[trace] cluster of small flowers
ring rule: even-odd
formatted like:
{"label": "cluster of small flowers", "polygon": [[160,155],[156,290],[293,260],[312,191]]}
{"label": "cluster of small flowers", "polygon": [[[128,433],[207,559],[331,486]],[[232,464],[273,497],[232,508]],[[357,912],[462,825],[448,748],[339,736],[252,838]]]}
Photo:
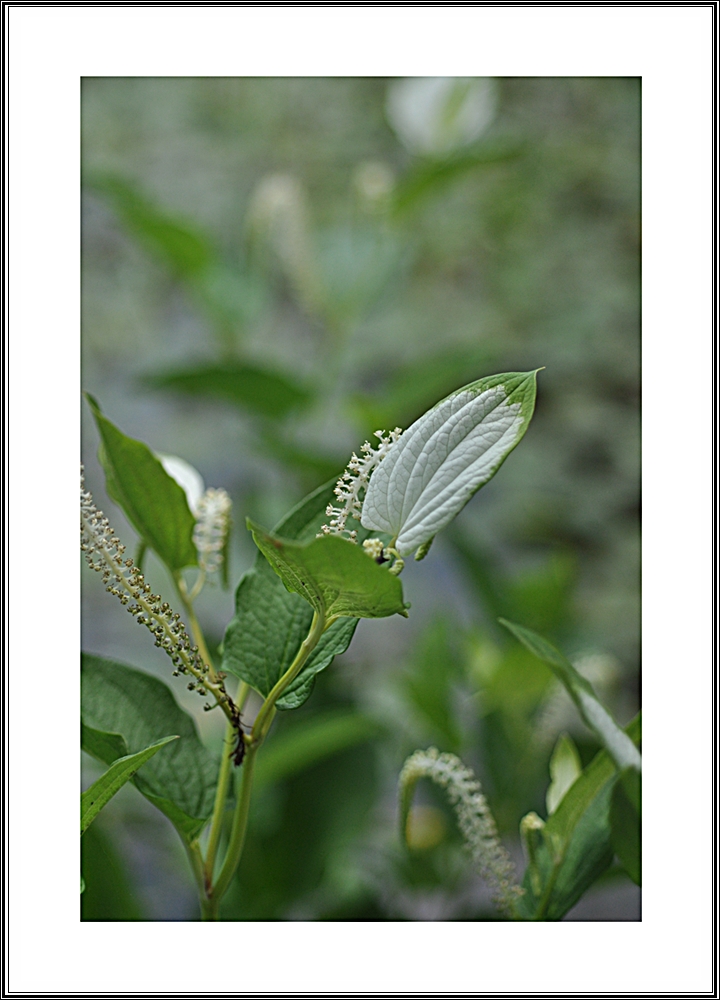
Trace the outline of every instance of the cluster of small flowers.
{"label": "cluster of small flowers", "polygon": [[473,773],[456,755],[440,752],[432,746],[426,751],[417,751],[408,758],[400,774],[400,789],[412,784],[422,777],[427,777],[445,789],[457,815],[458,825],[468,850],[478,871],[496,890],[495,901],[503,912],[512,917],[515,904],[524,891],[515,881],[514,865],[499,839],[495,822],[487,802]]}
{"label": "cluster of small flowers", "polygon": [[196,690],[202,697],[207,693],[206,686],[218,687],[208,683],[209,666],[203,662],[197,646],[193,644],[180,617],[160,595],[154,594],[131,558],[122,558],[126,548],[118,539],[104,513],[96,507],[91,493],[85,489],[84,479],[81,473],[81,547],[90,568],[101,574],[107,591],[117,597],[138,622],[146,626],[155,637],[155,645],[164,649],[170,657],[175,668],[173,675],[190,674],[196,679],[188,684],[189,690]]}
{"label": "cluster of small flowers", "polygon": [[397,442],[402,432],[398,426],[392,432],[376,431],[375,435],[380,441],[375,449],[367,440],[361,447],[362,458],[353,453],[346,470],[338,481],[334,491],[340,506],[328,505],[325,513],[331,518],[328,525],[323,525],[318,536],[332,534],[344,536],[355,543],[357,536],[357,532],[346,527],[347,518],[352,517],[359,521],[362,513],[362,494],[366,490],[371,472],[386,455],[391,446]]}
{"label": "cluster of small flowers", "polygon": [[193,540],[197,549],[201,568],[208,574],[220,569],[223,559],[223,551],[230,525],[231,500],[225,490],[208,488],[197,503],[196,514],[196,523],[193,536]]}

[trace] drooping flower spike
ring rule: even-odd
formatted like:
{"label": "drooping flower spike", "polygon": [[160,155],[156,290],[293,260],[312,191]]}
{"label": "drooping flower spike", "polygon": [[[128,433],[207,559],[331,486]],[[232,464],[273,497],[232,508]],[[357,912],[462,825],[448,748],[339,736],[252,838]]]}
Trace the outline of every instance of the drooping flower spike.
{"label": "drooping flower spike", "polygon": [[175,676],[189,674],[192,678],[187,687],[204,697],[209,691],[233,724],[237,723],[237,712],[230,697],[225,690],[222,677],[214,678],[209,664],[204,662],[197,645],[193,641],[181,618],[159,594],[155,594],[132,559],[125,557],[126,546],[122,544],[112,528],[107,517],[95,504],[91,493],[85,488],[83,472],[81,465],[81,549],[90,568],[101,574],[107,591],[117,597],[139,624],[145,625],[155,638],[155,645],[163,649],[173,662]]}
{"label": "drooping flower spike", "polygon": [[400,812],[404,835],[414,789],[419,778],[428,778],[445,789],[456,812],[458,824],[468,852],[479,874],[493,887],[495,902],[507,916],[513,916],[516,904],[524,890],[515,881],[515,869],[510,857],[500,841],[494,819],[479,783],[470,769],[454,754],[439,752],[434,746],[424,750],[418,750],[406,760],[399,777]]}

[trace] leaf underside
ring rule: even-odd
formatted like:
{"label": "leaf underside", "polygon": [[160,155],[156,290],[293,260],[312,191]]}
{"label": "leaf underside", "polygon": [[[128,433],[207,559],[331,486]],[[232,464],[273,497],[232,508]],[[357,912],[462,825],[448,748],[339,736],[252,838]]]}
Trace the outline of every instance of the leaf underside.
{"label": "leaf underside", "polygon": [[479,488],[489,481],[525,433],[534,409],[536,389],[536,372],[503,374],[480,379],[451,394],[422,416],[404,432],[372,474],[363,505],[362,526],[387,533],[396,540],[396,547],[402,555],[407,555],[428,541],[455,517]]}

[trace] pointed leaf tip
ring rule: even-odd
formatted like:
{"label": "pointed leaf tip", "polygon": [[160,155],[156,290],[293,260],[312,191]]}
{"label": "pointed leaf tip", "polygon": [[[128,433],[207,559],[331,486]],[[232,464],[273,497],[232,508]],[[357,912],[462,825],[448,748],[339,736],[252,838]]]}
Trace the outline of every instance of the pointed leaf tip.
{"label": "pointed leaf tip", "polygon": [[395,546],[401,555],[407,555],[427,543],[456,516],[479,488],[489,481],[524,435],[534,410],[537,371],[521,373],[509,373],[483,378],[454,392],[428,411],[404,432],[372,474],[363,505],[362,522],[364,527],[388,533],[396,541]]}

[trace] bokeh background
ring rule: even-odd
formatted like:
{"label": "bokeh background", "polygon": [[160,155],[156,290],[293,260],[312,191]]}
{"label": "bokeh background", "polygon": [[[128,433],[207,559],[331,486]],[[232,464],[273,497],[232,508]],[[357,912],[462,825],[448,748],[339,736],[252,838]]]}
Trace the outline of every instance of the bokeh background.
{"label": "bokeh background", "polygon": [[[598,749],[548,672],[495,623],[501,615],[540,631],[569,655],[624,724],[639,708],[639,356],[640,80],[612,78],[485,78],[84,78],[82,92],[83,229],[82,246],[83,385],[124,432],[196,466],[208,486],[225,487],[235,508],[229,588],[206,587],[197,606],[208,637],[216,647],[233,612],[235,586],[256,555],[243,519],[271,526],[311,489],[340,474],[351,452],[379,428],[405,427],[446,393],[488,373],[539,368],[538,403],[528,434],[497,475],[402,578],[411,618],[361,622],[349,651],[321,676],[303,708],[280,714],[264,752],[274,759],[256,793],[245,856],[222,913],[227,919],[494,920],[488,892],[470,869],[445,801],[430,788],[420,787],[410,854],[400,849],[396,831],[396,781],[406,755],[429,744],[459,754],[481,779],[506,845],[523,871],[518,822],[531,808],[544,816],[550,754],[560,733],[571,733],[585,762]],[[198,907],[182,847],[170,824],[128,785],[83,837],[84,919],[195,920]],[[88,570],[83,574],[83,648],[170,679],[169,662]],[[615,865],[565,919],[639,919],[639,891]],[[106,495],[92,419],[85,408],[82,447],[88,485],[126,543],[134,533]],[[174,689],[210,746],[219,747],[223,723],[177,682]],[[148,575],[172,603],[171,589],[158,563],[148,560]],[[83,758],[86,783],[100,772]],[[309,750],[302,733],[322,733]],[[355,726],[332,725],[353,715]]]}

